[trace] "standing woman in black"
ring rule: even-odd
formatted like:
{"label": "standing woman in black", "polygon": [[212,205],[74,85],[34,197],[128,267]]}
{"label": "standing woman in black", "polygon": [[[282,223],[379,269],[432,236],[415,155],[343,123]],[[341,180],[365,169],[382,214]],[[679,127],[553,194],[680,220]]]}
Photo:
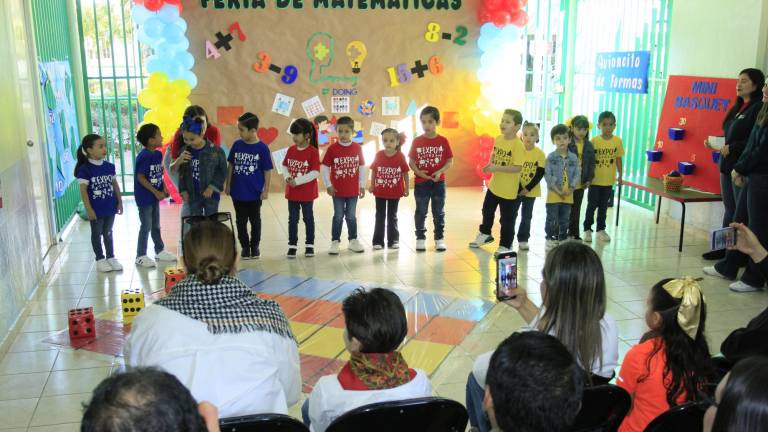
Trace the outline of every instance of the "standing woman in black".
{"label": "standing woman in black", "polygon": [[[733,184],[730,173],[746,146],[748,138],[757,118],[757,114],[762,106],[762,88],[765,83],[765,75],[758,69],[749,68],[742,70],[739,74],[736,88],[737,96],[735,103],[728,112],[722,124],[725,140],[725,146],[720,150],[721,154],[719,163],[720,175],[721,194],[724,207],[723,227],[727,227],[734,219],[741,188]],[[725,249],[703,253],[703,258],[707,260],[717,260],[725,258]],[[704,146],[711,148],[710,144],[707,139]]]}

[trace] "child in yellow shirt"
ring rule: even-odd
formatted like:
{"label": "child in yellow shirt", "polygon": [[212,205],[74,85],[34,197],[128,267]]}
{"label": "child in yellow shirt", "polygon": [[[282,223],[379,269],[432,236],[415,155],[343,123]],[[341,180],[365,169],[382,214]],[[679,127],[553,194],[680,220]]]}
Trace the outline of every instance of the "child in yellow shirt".
{"label": "child in yellow shirt", "polygon": [[544,178],[546,156],[542,150],[536,145],[539,141],[539,131],[538,126],[534,123],[524,122],[522,129],[522,138],[525,151],[522,157],[522,170],[520,176],[520,188],[518,194],[518,199],[520,202],[520,223],[518,228],[517,237],[520,251],[525,251],[529,249],[528,245],[528,241],[530,237],[530,228],[533,211],[536,198],[541,196],[541,190],[540,181]]}
{"label": "child in yellow shirt", "polygon": [[600,114],[598,118],[598,125],[602,134],[592,139],[595,155],[595,174],[588,192],[588,202],[584,224],[584,242],[592,242],[592,228],[595,210],[597,210],[597,240],[607,242],[611,239],[605,231],[607,210],[612,194],[612,190],[616,177],[621,181],[623,149],[621,137],[613,135],[616,125],[615,115],[608,110]]}

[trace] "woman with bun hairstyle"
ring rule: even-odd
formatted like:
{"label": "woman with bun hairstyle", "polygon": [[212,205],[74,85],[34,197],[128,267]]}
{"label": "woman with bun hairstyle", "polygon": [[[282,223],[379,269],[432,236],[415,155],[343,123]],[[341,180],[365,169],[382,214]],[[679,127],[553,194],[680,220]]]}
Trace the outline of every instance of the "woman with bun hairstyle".
{"label": "woman with bun hairstyle", "polygon": [[152,366],[160,367],[176,376],[192,393],[195,399],[209,401],[219,408],[221,417],[266,413],[288,413],[288,407],[298,402],[301,395],[301,381],[298,347],[285,315],[276,301],[261,299],[237,278],[237,257],[230,213],[218,213],[208,216],[192,216],[183,218],[182,223],[190,226],[182,242],[184,264],[187,276],[175,286],[169,295],[142,310],[134,320],[125,348],[126,363],[129,367]]}

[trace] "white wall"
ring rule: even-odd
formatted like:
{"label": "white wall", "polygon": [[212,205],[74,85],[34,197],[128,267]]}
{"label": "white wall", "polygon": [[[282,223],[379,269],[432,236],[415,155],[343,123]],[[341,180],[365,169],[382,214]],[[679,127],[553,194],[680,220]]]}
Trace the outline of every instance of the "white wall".
{"label": "white wall", "polygon": [[[756,67],[768,72],[768,0],[673,0],[671,20],[669,75],[687,75],[715,77],[735,78],[740,70],[750,67]],[[714,204],[689,204],[685,222],[707,230],[721,225],[723,211],[721,203]],[[664,199],[662,210],[674,218],[680,219],[681,205]]]}

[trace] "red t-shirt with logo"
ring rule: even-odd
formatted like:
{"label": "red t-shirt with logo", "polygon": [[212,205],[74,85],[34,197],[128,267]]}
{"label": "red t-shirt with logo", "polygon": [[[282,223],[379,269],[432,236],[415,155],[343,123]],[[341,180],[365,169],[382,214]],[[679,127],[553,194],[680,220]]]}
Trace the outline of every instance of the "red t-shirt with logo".
{"label": "red t-shirt with logo", "polygon": [[[414,161],[419,170],[423,171],[428,175],[432,174],[443,167],[446,164],[447,160],[452,158],[453,156],[448,140],[444,137],[439,135],[433,138],[428,138],[423,135],[416,138],[413,142],[409,152],[409,159]],[[416,176],[415,183],[422,183],[427,181],[426,179]],[[445,181],[445,174],[441,174],[439,181]]]}
{"label": "red t-shirt with logo", "polygon": [[353,142],[349,145],[345,146],[339,143],[329,146],[322,160],[322,164],[330,167],[330,172],[331,182],[336,192],[336,197],[358,197],[360,185],[360,167],[365,165],[362,147],[358,144]]}
{"label": "red t-shirt with logo", "polygon": [[[319,150],[311,145],[301,150],[294,145],[289,147],[283,162],[283,166],[285,166],[292,178],[300,177],[312,171],[319,171],[320,167]],[[315,200],[318,196],[318,179],[314,179],[307,183],[293,187],[286,184],[285,194],[286,200],[304,202]]]}
{"label": "red t-shirt with logo", "polygon": [[371,178],[373,189],[373,195],[378,198],[391,199],[401,198],[403,196],[405,184],[402,178],[409,170],[405,157],[402,152],[398,151],[393,156],[387,156],[383,149],[376,154],[375,159],[371,166]]}

